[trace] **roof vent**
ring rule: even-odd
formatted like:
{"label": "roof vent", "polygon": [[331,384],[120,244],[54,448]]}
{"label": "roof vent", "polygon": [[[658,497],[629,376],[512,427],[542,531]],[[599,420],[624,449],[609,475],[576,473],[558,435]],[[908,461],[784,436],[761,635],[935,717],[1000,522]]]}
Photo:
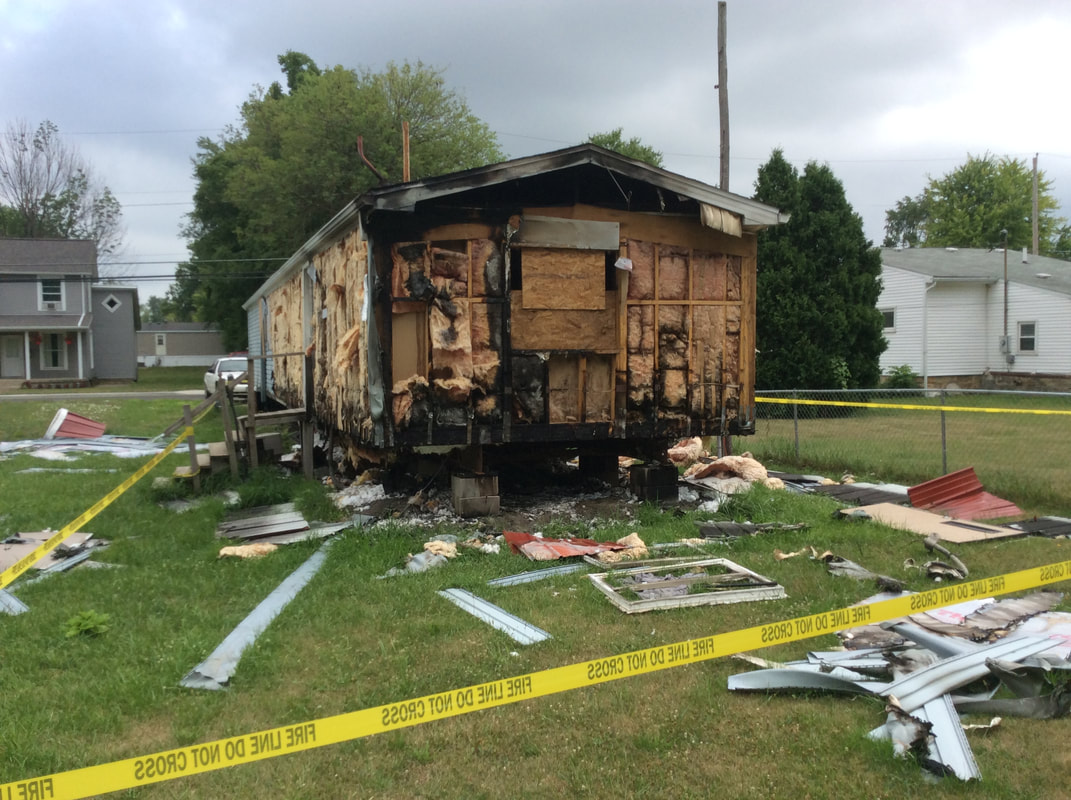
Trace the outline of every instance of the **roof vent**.
{"label": "roof vent", "polygon": [[1028,258],[1028,252],[1027,247],[1024,246],[1022,249],[1022,263],[1028,263],[1029,259]]}
{"label": "roof vent", "polygon": [[1051,273],[1039,272],[1040,273],[1036,273],[1036,277],[1040,279],[1047,279],[1052,277]]}
{"label": "roof vent", "polygon": [[946,252],[958,252],[958,248],[956,247],[947,247],[945,248]]}

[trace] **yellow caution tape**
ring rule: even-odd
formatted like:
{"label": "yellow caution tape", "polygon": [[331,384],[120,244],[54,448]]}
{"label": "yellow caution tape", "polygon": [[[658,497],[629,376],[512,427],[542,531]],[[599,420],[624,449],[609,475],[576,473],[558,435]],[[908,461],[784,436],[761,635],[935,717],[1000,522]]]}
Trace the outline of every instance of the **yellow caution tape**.
{"label": "yellow caution tape", "polygon": [[365,709],[25,780],[0,785],[0,800],[74,800],[254,762],[580,688],[714,659],[771,645],[803,640],[856,625],[871,624],[971,599],[1011,593],[1071,579],[1071,560],[989,578],[985,578],[862,606],[854,606],[720,634],[716,634],[473,685]]}
{"label": "yellow caution tape", "polygon": [[754,402],[761,403],[792,405],[835,406],[844,407],[873,408],[910,410],[970,412],[983,413],[1000,413],[1042,415],[1062,415],[1071,416],[1071,410],[1012,409],[1004,408],[972,407],[941,405],[920,405],[823,400],[813,400],[786,398],[778,398],[756,397]]}
{"label": "yellow caution tape", "polygon": [[[48,554],[73,533],[77,532],[80,527],[92,519],[124,493],[156,466],[188,436],[192,436],[194,432],[193,427],[187,427],[178,437],[138,470],[81,515],[61,529],[37,548],[0,574],[0,590],[9,585],[41,558]],[[0,800],[8,800],[4,795],[0,793]]]}

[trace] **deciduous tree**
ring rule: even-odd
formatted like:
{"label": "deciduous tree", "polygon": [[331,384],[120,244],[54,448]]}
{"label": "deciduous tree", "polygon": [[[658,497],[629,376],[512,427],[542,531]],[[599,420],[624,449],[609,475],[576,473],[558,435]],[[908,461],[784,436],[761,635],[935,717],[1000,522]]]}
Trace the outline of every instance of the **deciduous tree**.
{"label": "deciduous tree", "polygon": [[254,91],[242,108],[240,122],[219,140],[200,139],[194,163],[195,205],[184,231],[193,258],[181,266],[167,297],[176,313],[192,311],[197,318],[219,322],[227,348],[238,349],[245,345],[246,323],[242,305],[264,278],[345,205],[378,182],[356,153],[357,136],[364,136],[366,155],[391,183],[402,179],[402,121],[409,121],[412,180],[481,165],[503,159],[493,132],[471,112],[463,99],[447,86],[441,70],[420,63],[389,64],[383,72],[353,71],[339,66],[321,70],[307,55],[291,51],[278,58],[287,81],[287,92],[275,83],[268,92]]}
{"label": "deciduous tree", "polygon": [[[1004,240],[1002,232],[1007,230],[1007,241],[1011,247],[1031,246],[1032,238],[1032,212],[1033,174],[1026,161],[1005,157],[999,158],[987,153],[979,157],[968,155],[966,162],[939,178],[930,178],[922,192],[914,198],[905,197],[886,213],[884,246],[967,247],[978,248],[1000,246]],[[1038,187],[1039,191],[1038,217],[1040,254],[1047,254],[1056,249],[1063,220],[1057,216],[1058,203],[1053,195],[1051,182],[1039,171]]]}
{"label": "deciduous tree", "polygon": [[45,238],[91,239],[96,241],[98,254],[104,257],[117,251],[121,245],[123,234],[121,206],[108,188],[99,181],[75,147],[63,141],[55,124],[46,120],[33,129],[24,121],[9,123],[0,141],[0,231],[3,235]]}
{"label": "deciduous tree", "polygon": [[623,128],[619,127],[610,131],[590,135],[587,141],[633,159],[638,160],[660,168],[664,165],[662,153],[645,144],[637,137],[633,137],[625,141],[623,135]]}

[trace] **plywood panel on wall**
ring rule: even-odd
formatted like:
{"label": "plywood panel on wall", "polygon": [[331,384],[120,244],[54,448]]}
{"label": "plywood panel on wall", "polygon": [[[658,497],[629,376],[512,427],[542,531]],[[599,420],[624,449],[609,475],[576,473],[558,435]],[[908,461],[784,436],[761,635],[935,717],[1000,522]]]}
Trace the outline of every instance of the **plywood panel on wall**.
{"label": "plywood panel on wall", "polygon": [[576,310],[535,310],[525,309],[521,299],[514,292],[511,300],[511,337],[513,350],[579,350],[613,352],[617,350],[616,293],[604,291],[603,310],[596,311]]}
{"label": "plywood panel on wall", "polygon": [[609,356],[588,356],[586,360],[586,370],[584,398],[584,422],[607,422],[611,420],[612,401],[614,390],[614,365],[613,358]]}
{"label": "plywood panel on wall", "polygon": [[522,255],[523,285],[522,297],[524,309],[550,309],[601,310],[605,308],[605,255],[603,251],[525,248]]}
{"label": "plywood panel on wall", "polygon": [[575,423],[580,421],[579,356],[567,355],[552,355],[548,362],[548,392],[549,420],[550,424]]}
{"label": "plywood panel on wall", "polygon": [[415,313],[393,313],[392,318],[392,374],[395,381],[407,380],[413,376],[427,377],[426,337],[427,327],[427,313],[422,309]]}

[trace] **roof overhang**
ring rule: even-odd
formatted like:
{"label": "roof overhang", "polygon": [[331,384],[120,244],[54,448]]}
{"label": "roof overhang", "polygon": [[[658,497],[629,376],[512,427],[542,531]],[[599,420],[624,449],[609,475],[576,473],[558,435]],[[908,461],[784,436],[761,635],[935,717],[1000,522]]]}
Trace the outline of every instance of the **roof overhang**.
{"label": "roof overhang", "polygon": [[590,165],[633,179],[693,201],[699,205],[699,219],[702,224],[738,237],[744,232],[753,233],[789,221],[789,214],[755,200],[716,188],[710,185],[621,155],[592,144],[584,144],[565,149],[517,159],[426,179],[371,189],[349,203],[304,244],[242,304],[247,311],[259,298],[275,290],[317,254],[344,236],[367,211],[415,212],[420,204],[462,193]]}

